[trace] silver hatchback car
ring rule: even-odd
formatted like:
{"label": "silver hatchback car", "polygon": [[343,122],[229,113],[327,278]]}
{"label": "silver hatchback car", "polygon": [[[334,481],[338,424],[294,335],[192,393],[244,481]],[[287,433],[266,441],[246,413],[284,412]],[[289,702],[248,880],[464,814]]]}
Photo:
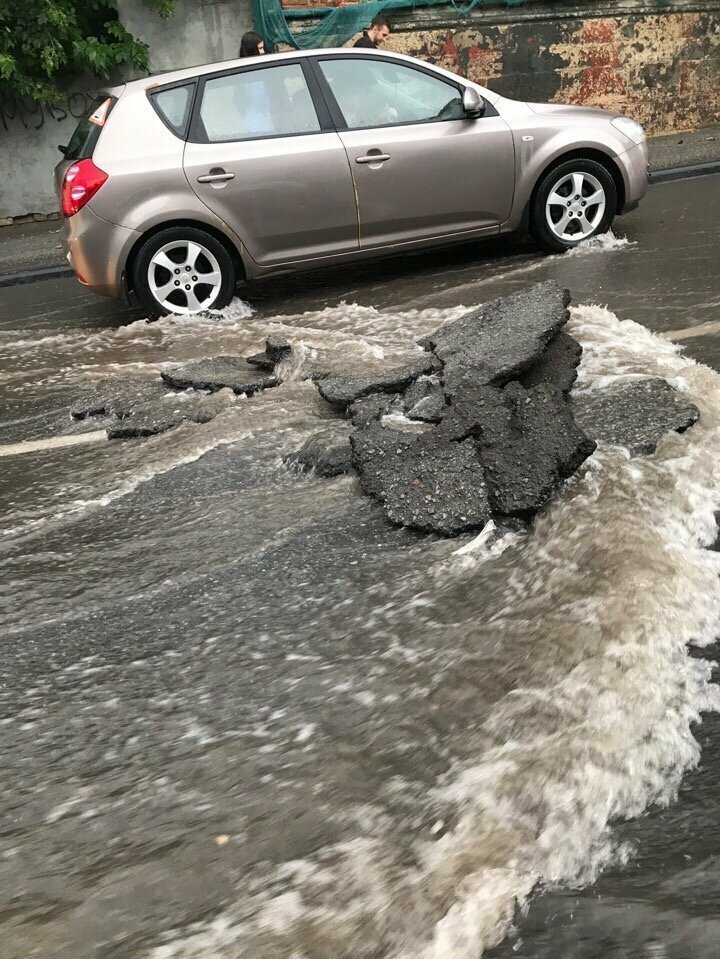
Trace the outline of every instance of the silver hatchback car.
{"label": "silver hatchback car", "polygon": [[561,251],[608,229],[615,215],[634,209],[647,190],[647,148],[642,127],[629,118],[590,108],[513,101],[417,59],[387,52],[344,49],[289,53],[195,67],[105,90],[77,128],[56,169],[56,183],[64,219],[61,237],[78,280],[100,295],[137,299],[149,314],[186,313],[225,306],[242,280],[518,231],[529,232],[545,249]]}

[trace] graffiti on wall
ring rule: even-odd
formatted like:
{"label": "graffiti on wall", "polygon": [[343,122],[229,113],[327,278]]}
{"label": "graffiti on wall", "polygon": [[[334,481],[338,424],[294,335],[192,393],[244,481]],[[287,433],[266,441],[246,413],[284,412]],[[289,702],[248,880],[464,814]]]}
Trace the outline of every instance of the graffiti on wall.
{"label": "graffiti on wall", "polygon": [[47,124],[60,123],[68,118],[77,120],[86,115],[89,111],[94,99],[92,95],[81,92],[67,93],[64,100],[53,105],[43,104],[17,94],[4,96],[0,96],[0,132],[8,132],[22,128],[29,130],[39,130]]}

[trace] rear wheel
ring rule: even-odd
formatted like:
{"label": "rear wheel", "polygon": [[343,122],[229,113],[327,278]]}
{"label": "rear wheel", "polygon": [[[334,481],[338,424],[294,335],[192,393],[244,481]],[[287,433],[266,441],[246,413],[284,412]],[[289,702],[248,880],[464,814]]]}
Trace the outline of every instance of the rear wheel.
{"label": "rear wheel", "polygon": [[539,184],[532,204],[531,231],[534,239],[548,250],[559,252],[566,250],[591,237],[606,232],[611,226],[617,206],[617,191],[612,177],[604,166],[593,160],[572,160],[562,164],[547,173]]}
{"label": "rear wheel", "polygon": [[141,304],[152,317],[170,314],[192,314],[208,309],[220,309],[228,304],[233,294],[236,280],[234,264],[225,247],[214,237],[197,228],[187,227],[171,227],[151,236],[140,248],[134,267],[134,289]]}

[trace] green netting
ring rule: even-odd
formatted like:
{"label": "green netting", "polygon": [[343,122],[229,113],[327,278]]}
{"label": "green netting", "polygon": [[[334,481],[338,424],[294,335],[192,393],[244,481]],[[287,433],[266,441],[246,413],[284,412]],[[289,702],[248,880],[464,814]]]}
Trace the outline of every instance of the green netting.
{"label": "green netting", "polygon": [[[269,47],[274,48],[280,43],[299,49],[340,46],[367,27],[374,16],[379,13],[389,13],[394,9],[409,9],[450,4],[457,12],[467,13],[480,5],[497,4],[497,0],[468,0],[464,3],[453,0],[369,0],[329,9],[285,11],[280,0],[253,0],[253,16],[256,30],[260,33]],[[288,22],[288,17],[318,17],[318,22],[297,31],[291,31]],[[524,0],[505,0],[508,6],[519,5]]]}

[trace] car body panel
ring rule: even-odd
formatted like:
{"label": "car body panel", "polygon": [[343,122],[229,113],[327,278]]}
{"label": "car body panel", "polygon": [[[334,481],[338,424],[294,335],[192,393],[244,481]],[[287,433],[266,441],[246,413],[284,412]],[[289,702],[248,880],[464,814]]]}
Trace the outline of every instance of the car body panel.
{"label": "car body panel", "polygon": [[[345,130],[340,133],[351,168],[357,194],[361,249],[457,234],[495,232],[508,217],[512,206],[514,183],[513,135],[499,115],[485,118],[414,124],[367,130]],[[357,162],[374,153],[389,156],[388,160],[376,163]]]}
{"label": "car body panel", "polygon": [[[206,144],[187,142],[183,164],[188,182],[199,199],[243,239],[248,253],[256,264],[266,266],[358,250],[357,206],[345,151],[337,132],[321,132],[306,135]],[[219,183],[200,183],[197,178],[213,171],[232,173],[235,178]]]}
{"label": "car body panel", "polygon": [[[515,159],[516,194],[512,212],[505,226],[508,231],[518,229],[535,187],[546,170],[565,156],[578,153],[601,154],[614,164],[623,181],[626,205],[639,201],[647,190],[647,157],[633,152],[636,145],[609,122],[615,114],[593,108],[576,108],[553,104],[530,104],[504,99],[496,106],[512,130],[515,143]],[[549,107],[547,114],[538,112],[540,107]],[[559,127],[557,116],[564,118]],[[637,170],[627,168],[637,164]]]}
{"label": "car body panel", "polygon": [[142,233],[105,221],[94,213],[87,204],[77,214],[63,220],[61,227],[61,240],[69,262],[79,279],[99,296],[118,297],[123,293],[123,269],[130,251],[136,242],[142,238]]}
{"label": "car body panel", "polygon": [[108,180],[89,203],[94,212],[104,219],[130,229],[150,229],[163,217],[184,218],[201,206],[189,189],[182,168],[184,141],[167,129],[153,110],[144,91],[129,83],[127,94],[118,100],[93,154],[93,162],[108,174]]}

